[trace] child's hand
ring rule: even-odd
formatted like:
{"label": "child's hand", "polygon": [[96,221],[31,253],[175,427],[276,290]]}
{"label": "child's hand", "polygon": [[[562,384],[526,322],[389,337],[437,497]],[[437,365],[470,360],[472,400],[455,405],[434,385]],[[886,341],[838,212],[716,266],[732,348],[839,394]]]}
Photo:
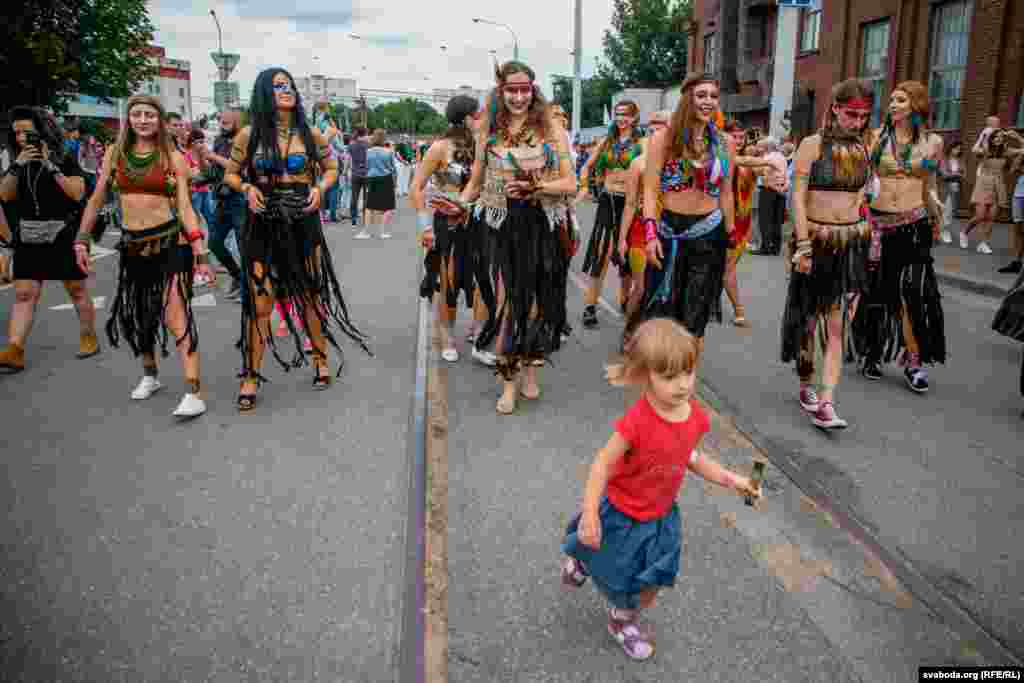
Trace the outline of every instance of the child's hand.
{"label": "child's hand", "polygon": [[755,503],[761,500],[763,496],[760,486],[755,487],[751,478],[737,475],[735,479],[735,483],[734,488],[740,495],[749,496]]}
{"label": "child's hand", "polygon": [[578,527],[578,537],[581,543],[595,550],[599,550],[601,543],[601,525],[600,518],[595,514],[593,515],[583,514]]}

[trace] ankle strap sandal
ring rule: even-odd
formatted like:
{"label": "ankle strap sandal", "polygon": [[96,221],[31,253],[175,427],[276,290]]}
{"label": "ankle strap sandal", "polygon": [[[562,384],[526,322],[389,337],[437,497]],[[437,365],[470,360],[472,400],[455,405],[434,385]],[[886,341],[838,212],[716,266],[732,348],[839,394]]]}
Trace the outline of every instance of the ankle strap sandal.
{"label": "ankle strap sandal", "polygon": [[[315,389],[320,390],[326,389],[331,385],[332,379],[327,361],[326,355],[319,353],[314,350],[313,355],[313,360],[314,376],[312,384]],[[327,371],[322,374],[322,370]]]}
{"label": "ankle strap sandal", "polygon": [[254,372],[247,373],[243,372],[237,376],[241,379],[243,384],[250,383],[255,383],[257,387],[256,391],[251,393],[244,393],[240,392],[237,399],[237,407],[240,412],[246,412],[251,411],[255,408],[257,401],[257,393],[264,382],[269,381],[258,373]]}

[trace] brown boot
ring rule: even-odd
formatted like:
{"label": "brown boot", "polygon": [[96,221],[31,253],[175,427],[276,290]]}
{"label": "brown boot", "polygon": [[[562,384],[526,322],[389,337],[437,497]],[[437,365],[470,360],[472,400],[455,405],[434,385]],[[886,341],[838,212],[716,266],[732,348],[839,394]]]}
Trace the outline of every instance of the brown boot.
{"label": "brown boot", "polygon": [[80,359],[84,359],[94,356],[100,352],[97,336],[94,331],[89,333],[84,333],[80,335],[80,347],[76,357]]}
{"label": "brown boot", "polygon": [[9,343],[3,351],[0,351],[0,369],[8,370],[8,374],[22,371],[25,367],[24,356],[24,349],[16,344]]}

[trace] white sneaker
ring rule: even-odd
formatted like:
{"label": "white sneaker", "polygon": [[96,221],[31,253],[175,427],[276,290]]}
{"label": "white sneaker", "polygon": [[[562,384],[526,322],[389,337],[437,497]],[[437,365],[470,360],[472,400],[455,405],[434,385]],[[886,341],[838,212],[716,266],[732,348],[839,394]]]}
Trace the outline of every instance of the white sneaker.
{"label": "white sneaker", "polygon": [[961,249],[968,249],[969,246],[968,242],[968,238],[965,232],[961,231],[959,235],[959,244]]}
{"label": "white sneaker", "polygon": [[952,243],[952,233],[948,230],[942,230],[940,238],[943,243],[948,244]]}
{"label": "white sneaker", "polygon": [[370,234],[364,230],[357,232],[353,239],[358,239],[363,240],[371,238]]}
{"label": "white sneaker", "polygon": [[458,361],[459,358],[459,354],[456,348],[451,347],[445,349],[441,351],[441,356],[445,361],[454,363]]}
{"label": "white sneaker", "polygon": [[146,375],[142,377],[136,388],[132,392],[130,397],[134,400],[145,400],[149,398],[163,387],[162,383],[155,377]]}
{"label": "white sneaker", "polygon": [[186,393],[175,410],[173,414],[176,417],[194,418],[206,412],[206,406],[204,401],[197,396],[199,395],[192,393]]}
{"label": "white sneaker", "polygon": [[494,354],[488,351],[482,351],[473,346],[472,354],[472,358],[478,362],[486,366],[493,367],[496,365],[497,358]]}
{"label": "white sneaker", "polygon": [[381,233],[380,236],[381,239],[389,239],[392,237],[391,233]]}
{"label": "white sneaker", "polygon": [[977,252],[983,254],[989,255],[993,253],[987,242],[982,241],[984,242],[980,242],[977,248]]}

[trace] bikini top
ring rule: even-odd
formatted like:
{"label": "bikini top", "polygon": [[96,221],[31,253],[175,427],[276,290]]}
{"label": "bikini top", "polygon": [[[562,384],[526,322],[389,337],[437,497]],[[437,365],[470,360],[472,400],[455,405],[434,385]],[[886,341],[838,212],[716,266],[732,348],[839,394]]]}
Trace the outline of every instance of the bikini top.
{"label": "bikini top", "polygon": [[116,185],[119,192],[123,194],[143,194],[173,197],[176,189],[176,181],[175,176],[167,174],[159,158],[150,165],[145,175],[140,178],[134,179],[124,172],[125,159],[119,159],[116,169]]}
{"label": "bikini top", "polygon": [[454,160],[454,142],[449,141],[446,162],[435,170],[431,177],[433,183],[436,189],[443,192],[460,191],[464,188],[470,178],[471,167],[468,163],[464,163]]}
{"label": "bikini top", "polygon": [[307,163],[307,157],[304,153],[289,154],[285,159],[283,169],[275,165],[273,158],[265,156],[261,153],[257,153],[254,158],[253,163],[257,172],[268,175],[289,175],[293,176],[302,174],[305,171]]}
{"label": "bikini top", "polygon": [[922,179],[938,171],[938,162],[934,159],[923,157],[916,154],[917,145],[910,147],[901,145],[904,149],[898,159],[895,154],[895,140],[891,139],[883,145],[877,166],[877,172],[880,177],[916,177]]}
{"label": "bikini top", "polygon": [[833,157],[833,141],[822,141],[820,157],[812,162],[808,180],[808,190],[817,191],[835,191],[856,193],[861,191],[870,178],[871,172],[867,149],[863,145],[858,143],[859,151],[863,154],[863,158],[857,165],[857,173],[851,178],[846,179],[839,177],[836,171],[836,163]]}
{"label": "bikini top", "polygon": [[599,178],[603,177],[610,171],[618,171],[627,170],[633,161],[643,153],[643,146],[639,143],[630,139],[623,142],[617,141],[608,147],[595,161],[595,176]]}
{"label": "bikini top", "polygon": [[695,188],[699,190],[710,197],[716,198],[720,197],[722,180],[728,173],[728,160],[715,155],[709,164],[694,164],[691,160],[677,158],[671,159],[664,164],[660,177],[661,192],[680,192]]}

